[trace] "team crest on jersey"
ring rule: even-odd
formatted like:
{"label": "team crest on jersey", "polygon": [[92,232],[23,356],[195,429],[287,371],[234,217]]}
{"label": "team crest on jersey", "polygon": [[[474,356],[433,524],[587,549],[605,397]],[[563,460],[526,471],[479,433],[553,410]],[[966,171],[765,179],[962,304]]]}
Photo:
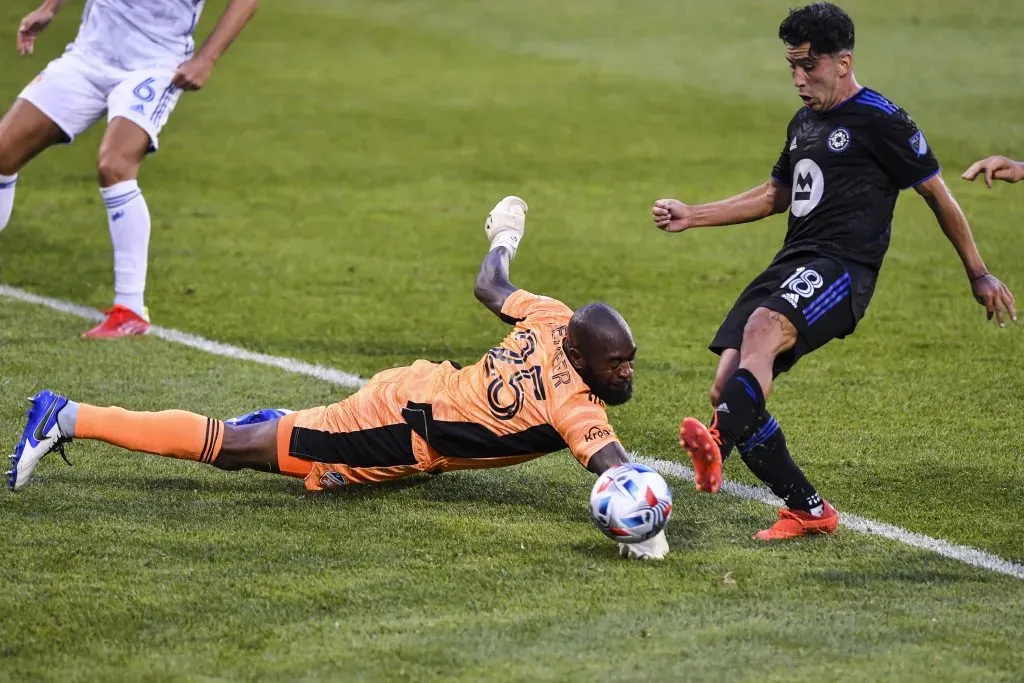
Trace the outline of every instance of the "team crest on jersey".
{"label": "team crest on jersey", "polygon": [[919,130],[910,138],[909,142],[917,157],[920,157],[926,154],[928,150],[928,146],[922,131]]}
{"label": "team crest on jersey", "polygon": [[827,141],[827,145],[830,151],[837,153],[843,152],[848,148],[851,141],[851,135],[848,129],[841,127],[833,130],[829,135]]}

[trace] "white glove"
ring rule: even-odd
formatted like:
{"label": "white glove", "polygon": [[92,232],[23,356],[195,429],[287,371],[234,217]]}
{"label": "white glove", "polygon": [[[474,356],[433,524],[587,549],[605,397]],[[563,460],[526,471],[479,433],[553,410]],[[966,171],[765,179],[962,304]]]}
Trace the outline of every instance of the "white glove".
{"label": "white glove", "polygon": [[663,559],[669,553],[669,548],[664,530],[653,537],[644,542],[629,544],[619,544],[619,555],[629,559],[638,560]]}
{"label": "white glove", "polygon": [[507,196],[497,203],[488,216],[485,225],[485,232],[490,244],[490,251],[502,246],[508,249],[512,258],[514,258],[520,241],[525,232],[525,219],[528,206],[521,198],[514,196]]}

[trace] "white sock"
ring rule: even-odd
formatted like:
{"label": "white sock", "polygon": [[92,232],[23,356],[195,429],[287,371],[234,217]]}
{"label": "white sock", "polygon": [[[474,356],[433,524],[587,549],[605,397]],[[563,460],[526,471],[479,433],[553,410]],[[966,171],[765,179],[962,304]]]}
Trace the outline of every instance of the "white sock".
{"label": "white sock", "polygon": [[10,176],[0,175],[0,232],[6,227],[12,214],[15,192],[15,188],[18,176],[17,174]]}
{"label": "white sock", "polygon": [[135,179],[115,184],[100,190],[107,207],[109,226],[114,254],[114,273],[115,305],[123,305],[144,318],[144,293],[146,279],[151,222],[148,207]]}
{"label": "white sock", "polygon": [[75,433],[79,404],[69,400],[65,406],[58,412],[57,421],[61,436],[68,438],[73,438]]}

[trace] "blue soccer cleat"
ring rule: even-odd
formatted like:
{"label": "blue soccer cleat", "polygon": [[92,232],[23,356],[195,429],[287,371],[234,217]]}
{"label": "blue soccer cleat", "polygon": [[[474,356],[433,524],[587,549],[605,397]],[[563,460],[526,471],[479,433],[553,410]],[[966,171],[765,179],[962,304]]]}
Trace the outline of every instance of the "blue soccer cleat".
{"label": "blue soccer cleat", "polygon": [[278,419],[293,411],[286,409],[272,409],[268,408],[254,411],[231,419],[225,420],[225,425],[247,425],[260,423]]}
{"label": "blue soccer cleat", "polygon": [[9,456],[13,467],[7,473],[7,485],[12,490],[20,489],[29,481],[37,465],[45,455],[55,450],[59,451],[63,459],[68,462],[63,450],[63,444],[71,440],[61,434],[57,421],[58,412],[67,405],[69,399],[45,389],[30,399],[32,405],[28,412],[28,420],[14,454]]}

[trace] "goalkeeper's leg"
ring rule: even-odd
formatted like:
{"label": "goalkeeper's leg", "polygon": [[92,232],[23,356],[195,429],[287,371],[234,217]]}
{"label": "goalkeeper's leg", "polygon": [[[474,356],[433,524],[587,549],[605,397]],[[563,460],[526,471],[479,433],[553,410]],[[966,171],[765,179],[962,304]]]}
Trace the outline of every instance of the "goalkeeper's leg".
{"label": "goalkeeper's leg", "polygon": [[219,420],[180,410],[153,412],[135,412],[116,407],[100,407],[69,402],[58,416],[61,431],[72,438],[98,440],[130,450],[209,464],[224,470],[253,469],[277,473],[277,420],[255,424],[231,425]]}
{"label": "goalkeeper's leg", "polygon": [[294,412],[268,410],[226,422],[185,411],[138,412],[116,407],[101,407],[74,402],[47,390],[34,397],[23,435],[11,457],[12,468],[8,475],[8,485],[14,490],[25,485],[44,456],[58,449],[63,456],[63,445],[74,439],[99,440],[129,450],[205,463],[224,470],[251,469],[305,479],[306,489],[321,490],[345,484],[379,482],[439,468],[438,455],[409,427],[402,414],[403,403],[395,396],[397,381],[376,382],[336,404]]}

